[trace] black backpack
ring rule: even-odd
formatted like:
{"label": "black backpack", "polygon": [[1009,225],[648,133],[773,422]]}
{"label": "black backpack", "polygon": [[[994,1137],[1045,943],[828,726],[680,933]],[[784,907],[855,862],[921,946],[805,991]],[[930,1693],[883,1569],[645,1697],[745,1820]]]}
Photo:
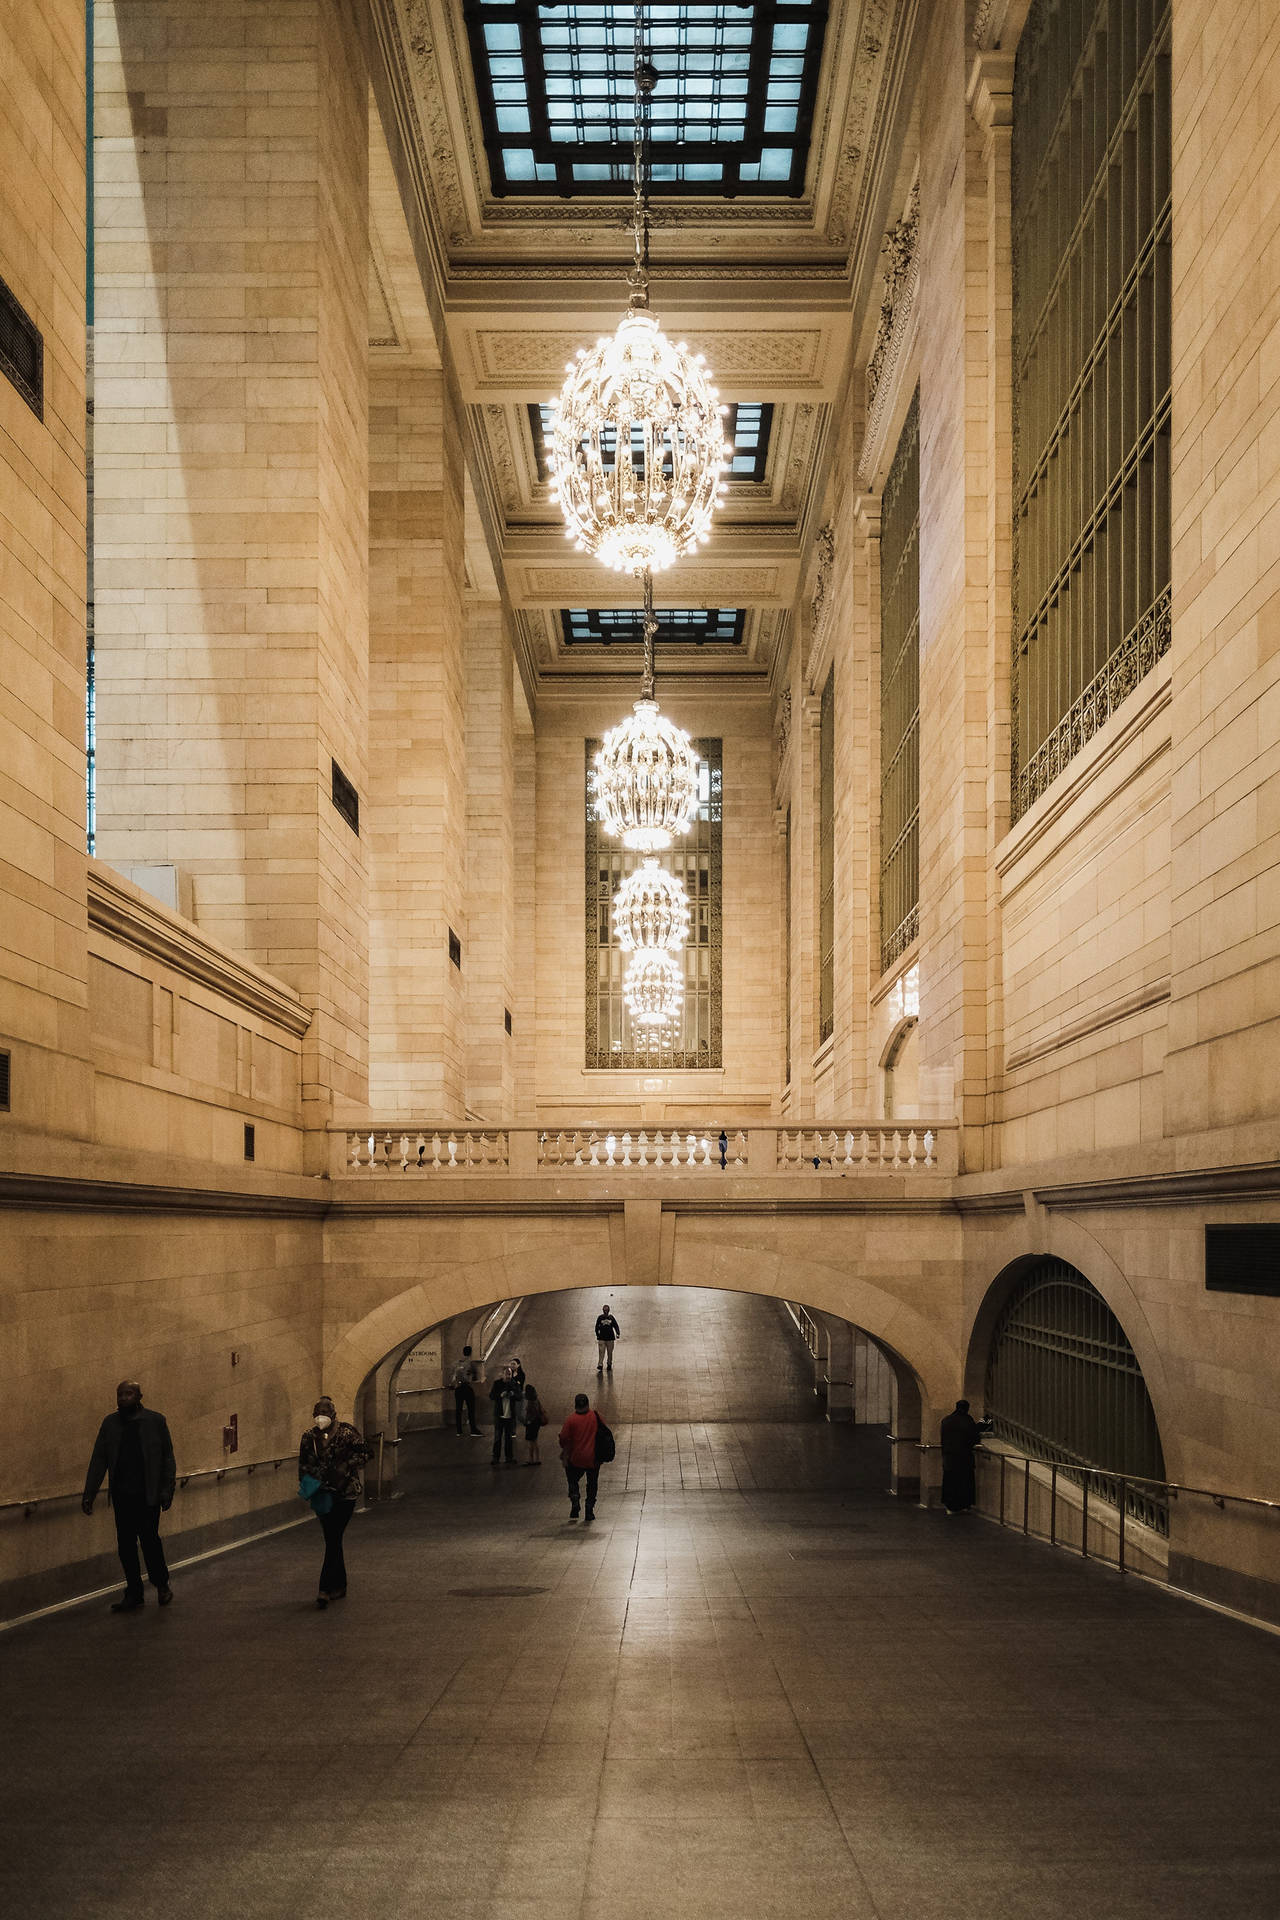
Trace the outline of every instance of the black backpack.
{"label": "black backpack", "polygon": [[611,1430],[597,1414],[597,1424],[595,1438],[595,1463],[597,1466],[614,1461],[616,1451],[614,1435]]}

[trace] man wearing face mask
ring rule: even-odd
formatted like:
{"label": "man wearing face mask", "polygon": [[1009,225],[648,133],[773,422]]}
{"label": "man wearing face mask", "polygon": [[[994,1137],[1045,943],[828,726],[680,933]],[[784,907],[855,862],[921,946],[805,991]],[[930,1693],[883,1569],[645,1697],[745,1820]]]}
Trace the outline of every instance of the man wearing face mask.
{"label": "man wearing face mask", "polygon": [[160,1513],[170,1508],[176,1485],[176,1461],[167,1422],[160,1413],[142,1406],[141,1389],[135,1381],[122,1381],[117,1388],[117,1411],[103,1419],[92,1454],[82,1497],[82,1510],[90,1515],[105,1475],[109,1477],[109,1494],[115,1521],[118,1553],[126,1579],[125,1595],[110,1608],[115,1613],[131,1612],[144,1606],[144,1588],[139,1561],[139,1546],[161,1607],[168,1605],[173,1597],[159,1530]]}
{"label": "man wearing face mask", "polygon": [[374,1451],[353,1425],[337,1421],[334,1402],[326,1395],[315,1402],[312,1425],[302,1436],[299,1455],[299,1479],[319,1483],[312,1502],[324,1534],[325,1552],[316,1603],[319,1611],[346,1595],[347,1581],[342,1539],[362,1488],[360,1469]]}

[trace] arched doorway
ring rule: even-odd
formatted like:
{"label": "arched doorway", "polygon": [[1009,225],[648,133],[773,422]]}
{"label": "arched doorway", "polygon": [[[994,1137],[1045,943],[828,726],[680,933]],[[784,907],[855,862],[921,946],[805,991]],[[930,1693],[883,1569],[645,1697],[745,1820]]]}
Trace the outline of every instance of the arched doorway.
{"label": "arched doorway", "polygon": [[[985,1365],[985,1410],[996,1435],[1027,1454],[1058,1466],[1071,1479],[1083,1468],[1101,1469],[1118,1481],[1163,1481],[1165,1462],[1154,1407],[1138,1360],[1118,1318],[1086,1277],[1064,1260],[1043,1255],[1025,1264],[999,1311],[992,1330]],[[1139,1496],[1144,1517],[1160,1531],[1167,1531],[1167,1503]]]}
{"label": "arched doorway", "polygon": [[882,1057],[883,1082],[882,1087],[883,1116],[886,1121],[916,1116],[919,1111],[919,1051],[918,1018],[910,1016],[900,1022],[890,1037]]}

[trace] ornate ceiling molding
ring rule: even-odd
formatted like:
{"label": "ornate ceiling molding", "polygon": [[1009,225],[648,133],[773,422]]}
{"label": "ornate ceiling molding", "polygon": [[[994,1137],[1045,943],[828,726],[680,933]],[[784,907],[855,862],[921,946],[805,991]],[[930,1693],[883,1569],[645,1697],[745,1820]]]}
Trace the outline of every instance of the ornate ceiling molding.
{"label": "ornate ceiling molding", "polygon": [[877,331],[866,373],[866,427],[858,467],[858,482],[864,488],[872,487],[884,457],[889,426],[896,412],[902,380],[914,338],[914,306],[919,277],[919,181],[913,182],[902,217],[889,230],[884,243],[885,263]]}

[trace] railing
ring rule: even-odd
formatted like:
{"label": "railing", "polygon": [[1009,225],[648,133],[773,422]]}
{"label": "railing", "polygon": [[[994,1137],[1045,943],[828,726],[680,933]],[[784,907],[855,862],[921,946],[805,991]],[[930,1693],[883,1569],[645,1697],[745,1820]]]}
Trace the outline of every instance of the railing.
{"label": "railing", "polygon": [[[1280,1512],[1280,1501],[1039,1458],[999,1443],[998,1449],[979,1447],[975,1454],[975,1471],[983,1485],[977,1509],[1004,1526],[1127,1573],[1166,1580],[1168,1560],[1168,1513],[1178,1501],[1205,1500],[1218,1512],[1258,1519]],[[942,1452],[940,1446],[890,1433],[890,1444],[910,1447],[923,1454]],[[1272,1550],[1280,1550],[1279,1535]]]}
{"label": "railing", "polygon": [[374,1119],[331,1127],[331,1171],[335,1177],[410,1174],[438,1177],[506,1174],[516,1178],[598,1172],[701,1172],[759,1176],[792,1175],[829,1176],[953,1174],[958,1166],[958,1127],[950,1122],[895,1123],[865,1122],[835,1126],[775,1126],[713,1120],[697,1126],[654,1127],[607,1123],[557,1128],[420,1125]]}
{"label": "railing", "polygon": [[[221,1467],[195,1470],[177,1475],[176,1486],[180,1491],[193,1482],[205,1480],[220,1482],[232,1474],[241,1473],[251,1476],[256,1472],[269,1468],[275,1470],[287,1463],[296,1464],[298,1456],[296,1450],[284,1456],[249,1462],[231,1462]],[[29,1518],[42,1508],[65,1502],[81,1503],[84,1491],[82,1487],[74,1490],[28,1496],[24,1498],[0,1502],[0,1513],[21,1511],[24,1518]]]}

